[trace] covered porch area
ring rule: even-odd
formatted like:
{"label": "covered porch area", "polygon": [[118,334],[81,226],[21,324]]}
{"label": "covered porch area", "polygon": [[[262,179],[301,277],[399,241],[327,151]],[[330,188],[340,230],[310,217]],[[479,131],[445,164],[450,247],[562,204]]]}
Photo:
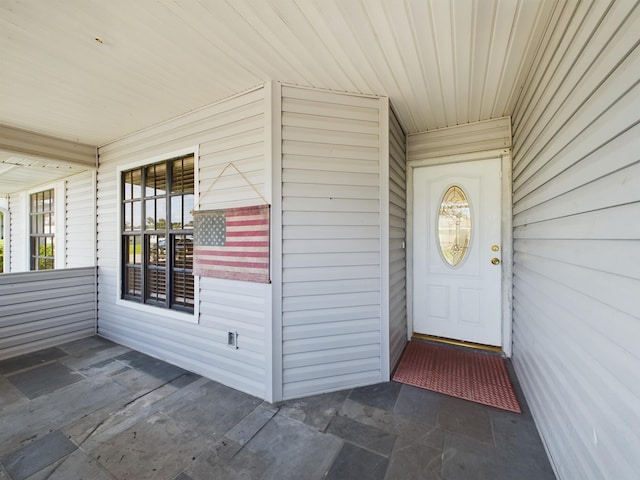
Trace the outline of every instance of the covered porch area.
{"label": "covered porch area", "polygon": [[99,337],[93,336],[0,361],[0,480],[89,478],[93,480],[144,478],[191,480],[238,478],[377,479],[551,479],[555,477],[512,368],[510,374],[524,412],[520,415],[393,382],[335,392],[279,403],[275,405]]}
{"label": "covered porch area", "polygon": [[[173,0],[37,2],[8,0],[0,5],[0,58],[4,61],[0,93],[0,208],[4,262],[0,286],[0,480],[20,478],[362,478],[550,478],[549,460],[558,479],[635,478],[640,468],[640,352],[636,340],[640,334],[640,150],[640,0],[441,0],[389,1],[298,0],[183,2]],[[498,347],[510,361],[524,415],[518,416],[388,382],[406,344],[416,333]],[[271,205],[267,245],[270,279],[263,283],[193,275],[193,211],[217,211],[259,205]],[[476,237],[451,235],[453,247],[469,247],[465,263],[445,264],[432,215],[459,186]],[[453,318],[472,328],[491,318],[492,339],[469,338],[462,329],[444,333],[429,320]],[[491,296],[469,284],[463,267],[477,265],[495,272]],[[499,160],[500,171],[486,166],[472,178],[472,163]],[[264,251],[245,251],[247,258],[266,258]],[[490,173],[501,185],[483,182]]]}

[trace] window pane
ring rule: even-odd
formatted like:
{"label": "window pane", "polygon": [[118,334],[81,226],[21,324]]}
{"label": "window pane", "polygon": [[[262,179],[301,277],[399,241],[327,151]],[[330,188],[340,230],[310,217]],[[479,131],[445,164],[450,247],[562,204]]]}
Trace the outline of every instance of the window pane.
{"label": "window pane", "polygon": [[166,302],[166,291],[165,270],[147,269],[147,293],[146,298],[153,301],[162,302]]}
{"label": "window pane", "polygon": [[171,199],[171,229],[183,229],[182,216],[182,196],[172,196]]}
{"label": "window pane", "polygon": [[176,235],[174,239],[174,257],[173,266],[177,269],[185,269],[190,271],[193,266],[193,235]]}
{"label": "window pane", "polygon": [[46,197],[45,201],[46,205],[45,209],[48,211],[53,211],[55,205],[54,202],[54,195],[53,190],[49,190],[45,192],[45,197]]}
{"label": "window pane", "polygon": [[123,205],[124,215],[124,231],[128,231],[132,230],[132,203],[126,203]]}
{"label": "window pane", "polygon": [[160,230],[164,230],[167,226],[166,215],[166,197],[162,198],[156,199],[156,229]]}
{"label": "window pane", "polygon": [[184,224],[183,228],[193,228],[193,217],[194,199],[193,195],[189,194],[184,196]]}
{"label": "window pane", "polygon": [[137,231],[142,229],[142,222],[141,205],[141,201],[133,201],[132,206],[133,213],[132,224],[133,230]]}
{"label": "window pane", "polygon": [[166,237],[162,235],[149,235],[148,254],[147,264],[150,265],[163,267],[166,266],[166,256],[167,252],[166,247]]}
{"label": "window pane", "polygon": [[192,308],[194,305],[194,278],[191,273],[175,272],[173,282],[173,292],[172,305],[179,305]]}
{"label": "window pane", "polygon": [[146,168],[146,183],[145,196],[166,195],[166,164],[162,163],[161,164],[151,165]]}
{"label": "window pane", "polygon": [[132,265],[137,265],[141,264],[142,249],[141,240],[140,242],[141,236],[127,236],[127,250],[125,254],[125,263]]}
{"label": "window pane", "polygon": [[122,179],[124,191],[123,192],[123,200],[127,200],[132,198],[131,172],[130,171],[128,172],[124,172],[123,175],[123,179]]}
{"label": "window pane", "polygon": [[194,157],[190,156],[182,159],[177,159],[172,162],[172,186],[171,193],[194,192]]}
{"label": "window pane", "polygon": [[132,198],[136,199],[141,198],[142,190],[142,169],[141,168],[131,171]]}
{"label": "window pane", "polygon": [[156,226],[155,217],[155,199],[145,200],[145,215],[146,217],[145,228],[149,230],[155,230]]}
{"label": "window pane", "polygon": [[124,290],[126,295],[137,297],[141,297],[141,271],[139,267],[127,267],[125,275],[125,286]]}
{"label": "window pane", "polygon": [[464,259],[469,247],[471,236],[471,212],[468,199],[461,187],[454,185],[446,191],[439,206],[437,239],[443,259],[451,266],[458,266]]}

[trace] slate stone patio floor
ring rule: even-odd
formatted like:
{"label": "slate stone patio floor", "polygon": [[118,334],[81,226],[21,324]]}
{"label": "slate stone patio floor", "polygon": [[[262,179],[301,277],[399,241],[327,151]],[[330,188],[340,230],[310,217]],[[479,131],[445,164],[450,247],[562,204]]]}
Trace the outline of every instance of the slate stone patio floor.
{"label": "slate stone patio floor", "polygon": [[52,480],[165,479],[188,480],[221,479],[431,479],[446,480],[493,479],[543,480],[555,478],[521,391],[514,382],[524,414],[519,415],[394,382],[319,395],[274,405],[101,338],[93,337],[0,362],[0,480]]}

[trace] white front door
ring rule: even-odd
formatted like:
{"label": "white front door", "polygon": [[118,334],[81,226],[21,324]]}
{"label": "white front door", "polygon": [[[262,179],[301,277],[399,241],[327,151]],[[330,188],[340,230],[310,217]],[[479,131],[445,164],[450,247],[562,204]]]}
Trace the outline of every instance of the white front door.
{"label": "white front door", "polygon": [[489,345],[501,346],[502,317],[501,300],[501,163],[500,158],[417,168],[414,169],[413,196],[414,223],[413,228],[413,332]]}

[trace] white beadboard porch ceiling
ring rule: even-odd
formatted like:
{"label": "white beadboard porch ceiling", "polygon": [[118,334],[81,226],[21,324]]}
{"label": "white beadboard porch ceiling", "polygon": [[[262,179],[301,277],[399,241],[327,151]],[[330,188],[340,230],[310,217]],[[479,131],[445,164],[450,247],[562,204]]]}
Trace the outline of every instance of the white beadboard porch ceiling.
{"label": "white beadboard porch ceiling", "polygon": [[335,90],[388,96],[406,132],[418,132],[510,115],[553,11],[565,6],[566,0],[91,0],[0,0],[0,123],[97,146],[270,80]]}

